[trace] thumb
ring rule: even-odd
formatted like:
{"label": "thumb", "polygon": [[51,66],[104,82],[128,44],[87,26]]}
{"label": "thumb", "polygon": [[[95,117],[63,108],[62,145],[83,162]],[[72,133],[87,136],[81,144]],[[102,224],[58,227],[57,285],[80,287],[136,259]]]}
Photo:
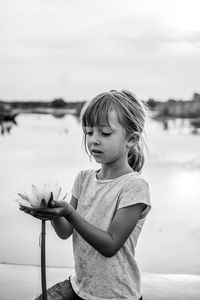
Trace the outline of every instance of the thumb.
{"label": "thumb", "polygon": [[51,201],[50,203],[50,207],[61,207],[65,206],[65,202],[63,201]]}

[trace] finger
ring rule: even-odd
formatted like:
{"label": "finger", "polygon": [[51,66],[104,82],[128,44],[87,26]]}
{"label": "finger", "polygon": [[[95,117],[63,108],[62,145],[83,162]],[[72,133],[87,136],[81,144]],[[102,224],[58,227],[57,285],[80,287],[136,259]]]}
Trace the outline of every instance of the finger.
{"label": "finger", "polygon": [[20,208],[19,209],[23,211],[37,211],[37,208],[25,206],[24,205],[20,205]]}
{"label": "finger", "polygon": [[44,209],[40,209],[28,210],[31,212],[36,214],[37,215],[41,215],[46,216],[48,215],[53,216],[58,213],[57,212],[56,208],[48,208]]}
{"label": "finger", "polygon": [[64,207],[66,204],[66,202],[62,201],[51,201],[50,206],[51,207]]}
{"label": "finger", "polygon": [[24,205],[22,205],[20,204],[19,208],[20,210],[24,210],[29,209],[30,210],[32,208]]}
{"label": "finger", "polygon": [[46,214],[45,213],[47,212],[45,208],[38,208],[32,207],[20,206],[20,210],[22,210],[28,212],[33,212],[37,213],[38,212]]}
{"label": "finger", "polygon": [[48,220],[52,220],[54,218],[51,216],[45,215],[34,213],[36,212],[31,212],[27,213],[34,217],[38,219],[48,221]]}
{"label": "finger", "polygon": [[29,213],[30,212],[27,208],[23,207],[20,207],[19,209],[26,213]]}
{"label": "finger", "polygon": [[30,215],[36,218],[43,220],[50,220],[54,218],[55,217],[50,214],[38,213],[37,212],[23,207],[24,208],[20,208],[20,210],[21,210],[25,213]]}

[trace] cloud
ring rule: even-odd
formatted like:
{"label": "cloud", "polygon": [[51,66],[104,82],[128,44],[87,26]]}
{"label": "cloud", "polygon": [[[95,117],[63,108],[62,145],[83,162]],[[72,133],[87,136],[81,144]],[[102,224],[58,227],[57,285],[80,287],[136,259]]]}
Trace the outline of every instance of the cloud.
{"label": "cloud", "polygon": [[200,30],[198,31],[191,31],[182,35],[181,37],[180,35],[180,41],[183,41],[187,43],[195,45],[197,44],[197,46],[200,46]]}
{"label": "cloud", "polygon": [[[200,31],[192,31],[187,33],[177,33],[173,32],[168,34],[164,32],[162,34],[160,33],[145,34],[141,33],[140,35],[134,36],[119,36],[111,37],[111,39],[116,45],[116,46],[124,49],[128,48],[132,51],[145,53],[147,54],[153,52],[166,52],[167,47],[175,48],[183,44],[192,46],[197,49],[199,49],[200,43]],[[185,53],[183,47],[182,49],[183,53]],[[189,55],[189,49],[187,49],[188,53]]]}
{"label": "cloud", "polygon": [[[117,87],[129,87],[133,84],[140,93],[144,95],[167,94],[167,90],[172,89],[181,95],[186,82],[191,90],[198,85],[200,53],[199,49],[200,33],[198,26],[198,19],[193,20],[191,13],[187,15],[186,10],[191,5],[184,6],[184,15],[182,7],[176,6],[173,10],[174,2],[170,0],[165,6],[156,0],[149,0],[148,2],[127,0],[125,5],[119,0],[74,1],[36,0],[10,0],[4,1],[0,0],[5,6],[0,12],[1,37],[0,42],[0,60],[1,68],[0,73],[1,81],[0,92],[4,95],[18,95],[35,95],[61,95],[63,91],[73,97],[89,93],[96,90]],[[186,28],[188,23],[196,25]],[[5,87],[12,86],[10,90]]]}

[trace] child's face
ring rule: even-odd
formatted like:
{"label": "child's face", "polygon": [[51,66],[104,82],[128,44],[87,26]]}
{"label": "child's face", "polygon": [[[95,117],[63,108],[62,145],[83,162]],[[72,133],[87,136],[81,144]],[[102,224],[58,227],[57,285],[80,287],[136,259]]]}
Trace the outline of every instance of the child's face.
{"label": "child's face", "polygon": [[124,129],[121,125],[118,120],[118,116],[115,110],[110,110],[108,117],[109,124],[101,124],[101,126],[87,127],[85,129],[87,146],[90,153],[98,163],[104,164],[108,164],[117,161],[122,158],[127,158],[128,153],[130,146],[129,142]]}

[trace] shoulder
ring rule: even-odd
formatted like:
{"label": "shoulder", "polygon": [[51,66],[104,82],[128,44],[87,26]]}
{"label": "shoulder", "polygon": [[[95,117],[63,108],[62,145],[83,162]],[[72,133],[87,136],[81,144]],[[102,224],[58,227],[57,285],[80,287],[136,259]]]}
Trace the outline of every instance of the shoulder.
{"label": "shoulder", "polygon": [[79,171],[79,172],[76,177],[76,181],[84,181],[84,180],[92,177],[95,176],[96,171],[93,169],[85,169],[87,170],[83,170]]}
{"label": "shoulder", "polygon": [[140,173],[136,172],[131,172],[133,173],[128,174],[127,178],[125,180],[124,185],[124,189],[132,187],[132,186],[137,187],[143,189],[149,189],[149,185],[147,181]]}
{"label": "shoulder", "polygon": [[94,177],[95,171],[93,170],[81,170],[77,175],[74,182],[72,189],[72,195],[76,198],[78,199],[80,196],[80,194],[83,189],[83,187],[87,187],[91,181],[93,175]]}
{"label": "shoulder", "polygon": [[119,208],[139,203],[143,203],[149,206],[151,206],[150,200],[150,196],[149,187],[148,183],[141,174],[134,172],[129,174],[126,179],[123,185],[123,187],[120,195],[120,199]]}

